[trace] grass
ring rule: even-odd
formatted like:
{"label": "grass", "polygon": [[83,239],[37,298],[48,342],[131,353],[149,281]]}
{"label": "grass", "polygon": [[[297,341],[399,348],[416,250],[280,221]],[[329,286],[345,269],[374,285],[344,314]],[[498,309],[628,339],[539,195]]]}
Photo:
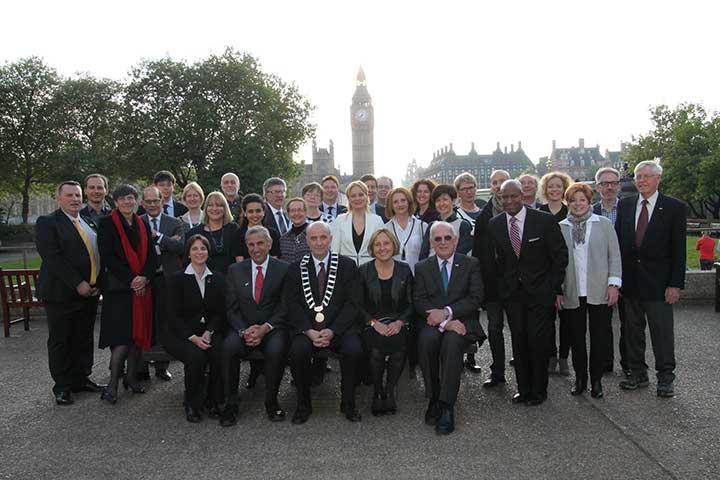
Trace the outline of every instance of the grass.
{"label": "grass", "polygon": [[[22,258],[18,259],[4,262],[0,262],[0,268],[7,269],[22,269],[26,268],[23,263],[23,259]],[[41,260],[39,256],[28,256],[27,263],[27,268],[40,268]]]}
{"label": "grass", "polygon": [[[699,262],[699,251],[696,250],[696,244],[700,236],[688,236],[687,239],[686,246],[687,256],[686,254],[687,268],[699,270],[700,269]],[[716,261],[720,261],[718,258],[716,252]],[[718,239],[715,239],[717,248]]]}

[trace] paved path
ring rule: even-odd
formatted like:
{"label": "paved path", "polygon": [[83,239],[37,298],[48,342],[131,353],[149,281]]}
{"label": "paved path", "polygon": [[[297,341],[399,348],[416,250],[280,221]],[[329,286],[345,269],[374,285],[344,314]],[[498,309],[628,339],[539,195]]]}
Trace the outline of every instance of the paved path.
{"label": "paved path", "polygon": [[[0,479],[55,479],[142,478],[195,479],[254,478],[391,479],[458,478],[554,479],[573,478],[623,479],[671,479],[720,478],[720,377],[717,370],[720,340],[720,317],[710,306],[688,305],[676,309],[677,398],[666,400],[656,398],[654,388],[624,393],[617,388],[618,377],[605,376],[605,400],[570,397],[571,378],[551,377],[548,402],[536,408],[510,405],[514,378],[508,372],[509,386],[491,391],[480,388],[484,375],[465,374],[457,407],[456,434],[441,438],[421,422],[425,407],[421,380],[402,380],[398,415],[378,418],[369,415],[368,388],[360,388],[363,422],[351,425],[338,413],[339,387],[337,368],[314,393],[314,413],[307,425],[295,426],[288,421],[273,425],[264,417],[262,380],[253,392],[242,391],[241,415],[235,428],[221,428],[214,419],[196,425],[185,422],[182,410],[182,369],[176,362],[170,366],[175,379],[169,383],[152,382],[145,396],[122,392],[117,406],[102,404],[94,394],[80,394],[72,407],[57,407],[51,395],[45,343],[48,334],[44,320],[33,321],[30,333],[15,325],[10,339],[0,339]],[[291,415],[295,398],[287,374],[281,390],[280,401]],[[108,352],[98,351],[94,378],[107,379]],[[490,364],[487,343],[481,350],[481,365]]]}

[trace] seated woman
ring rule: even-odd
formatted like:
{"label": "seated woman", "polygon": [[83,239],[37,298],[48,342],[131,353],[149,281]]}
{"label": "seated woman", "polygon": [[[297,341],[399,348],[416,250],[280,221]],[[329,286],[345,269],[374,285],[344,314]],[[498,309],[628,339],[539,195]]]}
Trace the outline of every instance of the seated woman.
{"label": "seated woman", "polygon": [[259,194],[251,193],[244,196],[241,203],[244,216],[239,228],[235,233],[232,240],[232,255],[237,263],[249,257],[245,240],[245,235],[248,229],[255,226],[264,226],[270,233],[272,241],[272,245],[270,251],[270,255],[276,258],[280,257],[281,252],[280,247],[280,236],[277,230],[267,225],[265,221],[266,204],[263,198]]}
{"label": "seated woman", "polygon": [[185,386],[184,403],[186,418],[189,422],[196,423],[202,421],[202,411],[206,398],[204,375],[208,363],[210,367],[207,398],[210,402],[210,414],[217,414],[223,397],[220,363],[221,356],[222,332],[225,319],[225,302],[224,297],[225,283],[223,274],[211,271],[207,265],[211,243],[202,235],[196,234],[188,239],[186,246],[186,256],[191,262],[185,270],[168,276],[166,285],[168,330],[165,347],[170,354],[184,364],[184,382]]}
{"label": "seated woman", "polygon": [[[358,307],[365,325],[364,340],[370,352],[370,366],[374,387],[374,392],[371,410],[374,416],[384,414],[395,414],[397,409],[395,394],[395,388],[403,369],[406,357],[407,337],[413,313],[413,301],[412,296],[413,276],[408,264],[392,259],[398,254],[400,247],[398,240],[392,232],[386,228],[380,228],[371,235],[368,250],[369,254],[374,260],[359,266],[360,284],[358,299]],[[387,379],[383,379],[387,370]]]}
{"label": "seated woman", "polygon": [[98,228],[98,245],[102,267],[105,271],[99,348],[111,347],[111,358],[110,362],[111,378],[109,384],[102,394],[101,399],[111,404],[117,403],[118,384],[124,370],[123,386],[136,394],[145,393],[144,389],[137,381],[137,371],[141,361],[141,353],[150,347],[152,332],[152,295],[160,292],[151,292],[150,283],[156,271],[157,259],[149,224],[135,213],[139,193],[133,186],[120,184],[112,194],[116,207],[110,214],[100,220]]}
{"label": "seated woman", "polygon": [[339,215],[331,225],[332,233],[332,240],[331,251],[352,258],[358,266],[368,262],[372,259],[368,254],[369,240],[373,233],[384,226],[381,217],[370,212],[369,205],[368,190],[366,184],[360,181],[352,181],[346,189],[346,195],[349,201],[349,209],[347,213]]}
{"label": "seated woman", "polygon": [[204,236],[210,244],[209,257],[207,261],[208,267],[215,273],[226,273],[229,266],[234,263],[234,259],[231,255],[231,247],[233,235],[239,227],[234,221],[225,196],[220,192],[210,192],[206,199],[202,223],[186,232],[185,236],[186,240],[197,234]]}
{"label": "seated woman", "polygon": [[569,252],[569,260],[562,289],[563,294],[557,296],[556,306],[566,317],[570,332],[573,367],[575,371],[575,385],[571,391],[571,395],[580,395],[587,389],[588,377],[588,363],[586,341],[587,324],[589,320],[590,340],[590,363],[591,397],[601,398],[603,393],[601,380],[613,348],[611,330],[612,307],[617,302],[621,285],[622,270],[621,257],[618,240],[612,224],[608,219],[592,212],[592,189],[585,183],[575,183],[566,190],[565,196],[569,209],[568,217],[559,224]]}

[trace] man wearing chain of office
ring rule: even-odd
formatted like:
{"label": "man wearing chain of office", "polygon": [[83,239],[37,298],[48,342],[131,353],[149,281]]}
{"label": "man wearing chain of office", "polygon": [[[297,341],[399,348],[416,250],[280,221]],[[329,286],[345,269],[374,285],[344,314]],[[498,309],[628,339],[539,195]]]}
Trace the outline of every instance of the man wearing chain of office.
{"label": "man wearing chain of office", "polygon": [[363,357],[362,343],[359,335],[358,314],[352,298],[357,281],[358,272],[354,261],[330,251],[332,236],[329,226],[319,220],[307,226],[307,241],[311,252],[298,262],[291,265],[286,278],[287,286],[287,301],[291,340],[289,357],[292,374],[297,388],[297,409],[291,421],[295,424],[306,423],[312,412],[310,391],[311,381],[311,356],[328,348],[341,356],[341,411],[349,421],[356,422],[362,419],[355,406],[355,389],[359,363]]}

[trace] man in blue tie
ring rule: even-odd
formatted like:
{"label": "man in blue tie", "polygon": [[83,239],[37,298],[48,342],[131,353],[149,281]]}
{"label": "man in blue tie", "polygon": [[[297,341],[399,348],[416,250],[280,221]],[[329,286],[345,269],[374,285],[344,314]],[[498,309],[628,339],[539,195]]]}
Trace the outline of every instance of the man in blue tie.
{"label": "man in blue tie", "polygon": [[436,254],[418,263],[415,270],[414,306],[418,316],[418,358],[423,374],[426,392],[430,400],[425,417],[426,424],[434,425],[437,433],[448,434],[454,432],[454,406],[459,390],[465,347],[484,335],[479,322],[478,311],[482,302],[483,288],[479,262],[474,258],[456,252],[458,239],[452,226],[448,222],[436,221],[430,229],[430,242]]}

